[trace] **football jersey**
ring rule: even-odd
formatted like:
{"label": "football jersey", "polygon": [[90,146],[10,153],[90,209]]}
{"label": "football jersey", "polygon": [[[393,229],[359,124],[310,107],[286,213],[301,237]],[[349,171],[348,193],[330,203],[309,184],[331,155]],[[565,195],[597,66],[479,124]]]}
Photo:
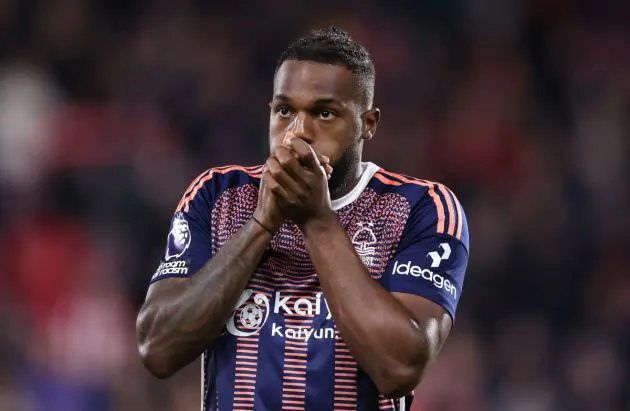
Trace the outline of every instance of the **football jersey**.
{"label": "football jersey", "polygon": [[[301,232],[297,225],[287,221],[276,233],[238,301],[219,338],[202,355],[202,409],[243,411],[298,410],[399,410],[405,400],[392,400],[381,395],[369,376],[361,370],[337,330]],[[368,162],[356,187],[344,197],[332,201],[334,210],[371,277],[388,291],[418,295],[440,305],[455,319],[457,304],[461,297],[468,257],[469,239],[466,217],[456,196],[444,185],[389,172]],[[252,216],[257,204],[262,167],[226,166],[207,170],[195,179],[184,194],[173,216],[164,254],[150,283],[169,277],[194,276]],[[367,322],[371,313],[365,312]]]}

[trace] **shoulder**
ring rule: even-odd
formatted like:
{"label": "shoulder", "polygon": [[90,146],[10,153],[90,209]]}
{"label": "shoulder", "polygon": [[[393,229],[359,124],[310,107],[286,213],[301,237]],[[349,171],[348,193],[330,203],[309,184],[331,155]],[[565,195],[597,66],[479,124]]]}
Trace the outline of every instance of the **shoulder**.
{"label": "shoulder", "polygon": [[177,207],[176,211],[181,211],[188,212],[192,203],[202,201],[209,203],[222,192],[230,188],[236,188],[242,185],[249,184],[258,184],[262,175],[263,165],[254,166],[228,165],[207,169],[194,178],[184,193]]}
{"label": "shoulder", "polygon": [[414,231],[419,232],[424,236],[429,235],[435,235],[453,237],[468,245],[468,230],[466,216],[462,205],[453,190],[443,183],[419,178],[389,171],[380,167],[374,174],[374,179],[386,186],[388,191],[397,193],[404,196],[410,204],[411,211],[408,228]]}

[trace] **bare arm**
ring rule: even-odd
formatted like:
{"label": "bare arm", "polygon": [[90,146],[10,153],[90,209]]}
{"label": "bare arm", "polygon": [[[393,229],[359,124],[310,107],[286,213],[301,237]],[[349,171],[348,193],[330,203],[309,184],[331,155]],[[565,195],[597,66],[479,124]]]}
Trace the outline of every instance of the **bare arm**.
{"label": "bare arm", "polygon": [[367,270],[356,254],[348,236],[332,214],[329,219],[314,220],[304,226],[305,241],[339,332],[359,365],[370,377],[383,394],[392,398],[402,397],[418,385],[427,364],[436,357],[451,328],[451,318],[442,307],[418,296],[403,294],[392,294],[371,278]]}
{"label": "bare arm", "polygon": [[146,300],[139,313],[137,320],[137,333],[140,355],[147,369],[156,377],[167,378],[188,364],[196,358],[215,341],[232,312],[233,308],[272,239],[271,234],[251,219],[217,253],[203,268],[190,278],[168,278],[155,282],[150,286]]}
{"label": "bare arm", "polygon": [[[272,182],[267,171],[263,171],[254,219],[249,220],[199,271],[189,278],[165,278],[155,282],[150,286],[146,300],[138,315],[136,326],[139,352],[146,367],[156,377],[167,378],[192,361],[213,344],[232,313],[237,302],[275,233],[284,222],[284,218],[280,212],[275,195],[268,188]],[[320,160],[329,175],[332,170],[323,156]]]}

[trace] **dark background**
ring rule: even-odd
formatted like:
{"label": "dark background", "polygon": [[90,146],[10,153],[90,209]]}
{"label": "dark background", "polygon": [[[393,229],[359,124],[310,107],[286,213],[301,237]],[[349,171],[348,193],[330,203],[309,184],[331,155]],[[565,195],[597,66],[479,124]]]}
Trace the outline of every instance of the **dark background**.
{"label": "dark background", "polygon": [[471,236],[471,257],[456,328],[418,392],[416,411],[630,411],[630,216],[628,212],[630,196],[630,2],[606,0],[458,0],[311,2],[276,0],[214,2],[185,0],[171,1],[0,0],[0,411],[103,411],[196,410],[199,406],[199,369],[196,363],[168,381],[155,380],[141,367],[135,350],[134,317],[165,244],[169,218],[187,184],[205,168],[229,164],[260,165],[267,155],[268,106],[276,58],[290,40],[314,27],[336,23],[366,45],[375,57],[377,72],[376,102],[384,114],[376,138],[367,144],[365,159],[395,171],[442,182],[455,190],[467,213]]}

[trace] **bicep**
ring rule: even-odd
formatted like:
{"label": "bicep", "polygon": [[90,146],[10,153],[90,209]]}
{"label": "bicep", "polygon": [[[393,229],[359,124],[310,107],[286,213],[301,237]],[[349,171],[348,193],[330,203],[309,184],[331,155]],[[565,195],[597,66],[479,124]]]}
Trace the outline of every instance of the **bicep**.
{"label": "bicep", "polygon": [[165,278],[160,281],[155,281],[149,284],[145,301],[147,303],[152,303],[160,301],[167,301],[180,294],[187,286],[188,278],[183,278],[172,277],[168,278]]}
{"label": "bicep", "polygon": [[443,307],[432,301],[417,295],[407,293],[393,292],[392,295],[397,300],[406,308],[421,330],[426,336],[430,343],[429,359],[434,360],[450,333],[453,323],[451,316]]}

